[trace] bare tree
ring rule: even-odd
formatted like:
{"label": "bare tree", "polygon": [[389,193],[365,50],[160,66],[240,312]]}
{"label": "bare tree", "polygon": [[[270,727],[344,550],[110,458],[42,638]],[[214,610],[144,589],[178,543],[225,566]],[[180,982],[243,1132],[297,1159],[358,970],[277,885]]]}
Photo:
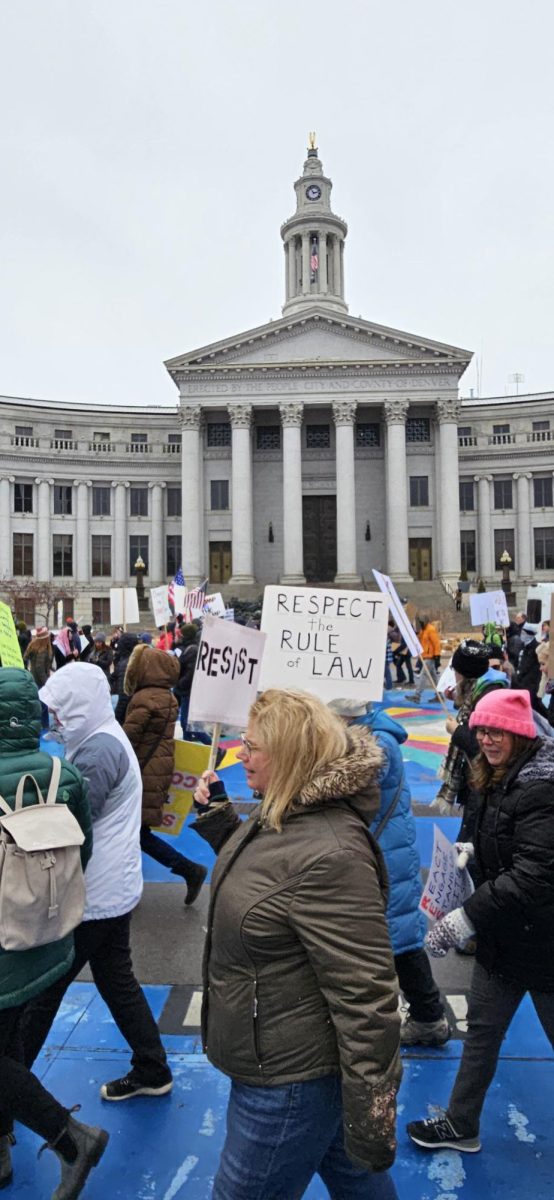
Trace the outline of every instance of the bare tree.
{"label": "bare tree", "polygon": [[73,587],[51,581],[38,581],[33,578],[15,578],[8,576],[3,576],[0,580],[0,591],[11,608],[17,620],[22,604],[34,606],[35,620],[39,620],[49,626],[57,604],[61,601],[75,600],[75,591]]}

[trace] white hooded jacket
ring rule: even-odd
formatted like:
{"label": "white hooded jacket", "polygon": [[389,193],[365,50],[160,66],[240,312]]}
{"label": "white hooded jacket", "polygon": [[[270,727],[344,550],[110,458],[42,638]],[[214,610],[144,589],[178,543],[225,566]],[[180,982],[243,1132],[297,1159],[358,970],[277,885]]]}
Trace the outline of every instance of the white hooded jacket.
{"label": "white hooded jacket", "polygon": [[84,920],[113,918],[130,912],[140,900],[143,886],[140,841],[142,782],[138,761],[128,738],[114,717],[108,681],[102,669],[90,663],[76,663],[52,675],[39,693],[41,699],[55,715],[64,744],[66,757],[78,767],[87,782],[93,823],[93,852],[85,873],[86,897]]}

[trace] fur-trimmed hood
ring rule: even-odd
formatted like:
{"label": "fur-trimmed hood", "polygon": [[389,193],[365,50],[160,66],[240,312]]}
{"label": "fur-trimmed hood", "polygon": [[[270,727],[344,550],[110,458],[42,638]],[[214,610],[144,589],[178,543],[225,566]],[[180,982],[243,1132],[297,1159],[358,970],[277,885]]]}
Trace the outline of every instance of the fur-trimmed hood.
{"label": "fur-trimmed hood", "polygon": [[533,784],[540,782],[554,783],[554,740],[544,740],[537,751],[523,766],[517,777],[517,782],[524,784]]}
{"label": "fur-trimmed hood", "polygon": [[378,812],[380,801],[380,792],[378,778],[384,759],[384,755],[375,738],[363,727],[350,726],[348,730],[348,745],[346,754],[329,764],[324,772],[312,779],[301,791],[296,807],[313,807],[339,799],[352,798],[358,811],[369,824]]}
{"label": "fur-trimmed hood", "polygon": [[128,662],[124,680],[124,693],[131,696],[138,690],[146,687],[167,688],[174,687],[179,677],[180,668],[178,659],[161,650],[154,649],[146,643],[141,643],[134,648]]}

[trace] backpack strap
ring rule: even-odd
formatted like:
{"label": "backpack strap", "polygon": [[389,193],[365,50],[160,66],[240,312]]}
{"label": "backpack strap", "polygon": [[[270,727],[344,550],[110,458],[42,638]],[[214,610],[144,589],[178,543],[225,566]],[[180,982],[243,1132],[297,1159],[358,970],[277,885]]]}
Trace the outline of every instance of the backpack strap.
{"label": "backpack strap", "polygon": [[18,811],[22,809],[24,805],[24,792],[26,781],[29,779],[35,787],[39,804],[45,805],[50,805],[55,804],[61,772],[61,761],[57,756],[51,760],[53,764],[51,777],[46,800],[45,801],[41,790],[37,780],[31,773],[26,773],[20,777],[17,787],[14,809],[9,811]]}
{"label": "backpack strap", "polygon": [[52,759],[53,764],[51,777],[46,800],[47,805],[55,804],[61,775],[61,759],[57,756]]}
{"label": "backpack strap", "polygon": [[405,782],[404,769],[402,768],[400,780],[392,800],[387,810],[375,830],[371,831],[374,838],[378,841],[383,831],[393,815],[398,803]]}

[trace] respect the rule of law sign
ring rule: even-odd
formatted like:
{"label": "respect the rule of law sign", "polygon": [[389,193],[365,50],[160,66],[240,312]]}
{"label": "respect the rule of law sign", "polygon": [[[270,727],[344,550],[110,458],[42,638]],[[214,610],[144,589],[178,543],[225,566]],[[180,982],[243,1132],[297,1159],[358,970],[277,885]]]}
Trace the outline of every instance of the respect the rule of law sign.
{"label": "respect the rule of law sign", "polygon": [[216,724],[233,725],[246,728],[249,710],[256,697],[259,683],[260,668],[266,640],[264,633],[209,615],[204,618],[201,639],[191,693],[189,713],[190,720]]}
{"label": "respect the rule of law sign", "polygon": [[264,593],[261,627],[267,638],[260,679],[261,689],[271,687],[301,689],[315,694],[325,701],[345,697],[367,700],[381,700],[383,688],[388,612],[388,601],[384,594],[319,588],[267,586]]}

